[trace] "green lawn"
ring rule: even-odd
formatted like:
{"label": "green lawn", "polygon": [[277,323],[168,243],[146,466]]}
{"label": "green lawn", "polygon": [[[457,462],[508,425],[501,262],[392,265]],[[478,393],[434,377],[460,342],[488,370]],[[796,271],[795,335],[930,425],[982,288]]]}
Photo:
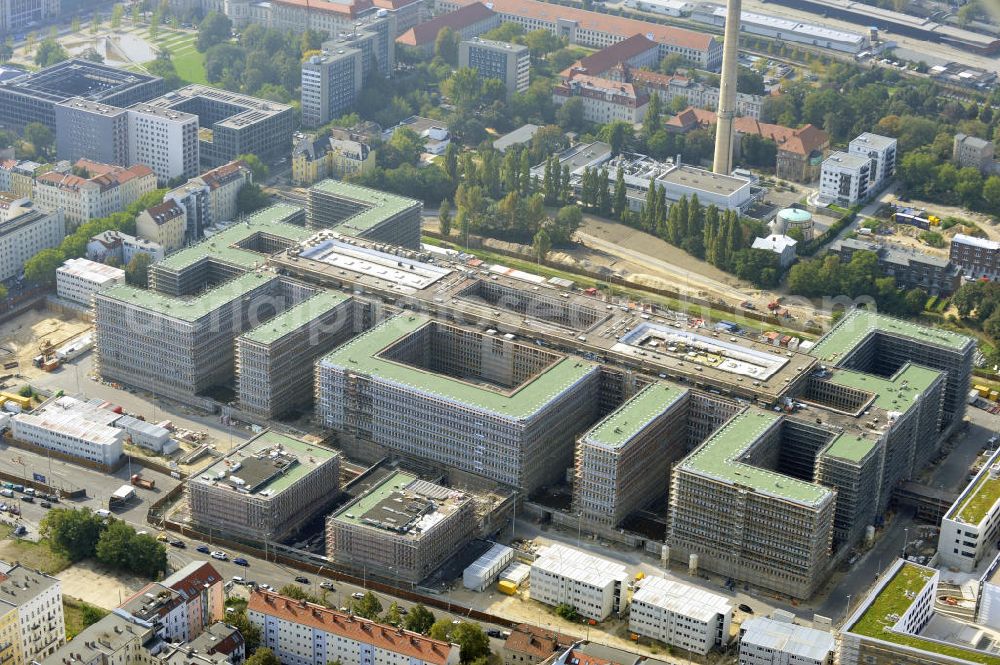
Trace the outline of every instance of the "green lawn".
{"label": "green lawn", "polygon": [[37,542],[10,538],[11,529],[4,525],[0,525],[0,560],[11,561],[18,561],[28,567],[36,569],[48,574],[56,574],[69,566],[70,562],[67,558],[51,550],[48,541],[44,540]]}
{"label": "green lawn", "polygon": [[204,60],[203,54],[195,50],[191,50],[172,55],[172,61],[179,77],[183,80],[189,83],[207,84],[207,80],[205,75]]}
{"label": "green lawn", "polygon": [[101,608],[69,596],[63,596],[64,614],[67,640],[71,640],[85,628],[107,615],[109,612]]}

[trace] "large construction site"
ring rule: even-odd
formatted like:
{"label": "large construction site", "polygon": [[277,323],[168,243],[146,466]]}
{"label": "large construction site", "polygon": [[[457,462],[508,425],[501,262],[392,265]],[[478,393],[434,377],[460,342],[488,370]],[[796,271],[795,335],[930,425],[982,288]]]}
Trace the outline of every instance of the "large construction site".
{"label": "large construction site", "polygon": [[[157,265],[149,292],[114,286],[95,297],[100,371],[109,378],[203,404],[212,385],[236,385],[235,413],[265,421],[289,408],[308,409],[309,396],[291,389],[312,379],[316,424],[348,451],[367,446],[440,477],[456,474],[530,495],[572,477],[573,509],[589,532],[615,533],[634,512],[653,508],[664,516],[669,557],[686,561],[695,556],[706,569],[806,599],[884,513],[894,486],[919,474],[963,416],[974,347],[969,338],[858,310],[848,314],[812,348],[766,343],[667,311],[620,306],[533,274],[347,235],[344,228],[311,221],[295,207],[277,206]],[[352,185],[343,190],[344,207],[379,198]],[[378,206],[365,209],[366,227],[396,234],[393,224],[378,219]],[[318,185],[327,206],[335,205],[339,183]],[[380,209],[405,227],[411,223],[395,204]],[[350,510],[327,527],[352,526],[358,515]]]}

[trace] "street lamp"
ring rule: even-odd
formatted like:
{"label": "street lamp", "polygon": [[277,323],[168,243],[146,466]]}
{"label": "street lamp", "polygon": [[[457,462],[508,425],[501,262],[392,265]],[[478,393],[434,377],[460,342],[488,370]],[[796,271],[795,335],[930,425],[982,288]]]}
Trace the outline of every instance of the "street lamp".
{"label": "street lamp", "polygon": [[904,541],[902,551],[902,556],[905,560],[906,556],[906,552],[908,541],[908,528],[904,528]]}

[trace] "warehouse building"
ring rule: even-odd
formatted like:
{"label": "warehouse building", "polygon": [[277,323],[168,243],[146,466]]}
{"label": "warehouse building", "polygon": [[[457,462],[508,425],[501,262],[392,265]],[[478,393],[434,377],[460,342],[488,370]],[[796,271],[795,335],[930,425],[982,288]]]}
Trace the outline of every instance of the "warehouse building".
{"label": "warehouse building", "polygon": [[315,229],[332,229],[342,234],[414,249],[420,248],[420,227],[422,216],[422,203],[416,200],[327,178],[308,189],[308,227]]}
{"label": "warehouse building", "polygon": [[105,468],[115,468],[122,457],[125,431],[112,425],[121,416],[111,410],[67,396],[62,396],[48,402],[32,413],[21,413],[11,417],[11,431],[14,439],[70,456],[82,459]]}
{"label": "warehouse building", "polygon": [[671,465],[685,454],[687,441],[686,424],[688,390],[658,382],[650,384],[584,434],[577,442],[573,488],[573,512],[595,525],[615,528],[631,513],[647,506],[657,498],[664,499]]}
{"label": "warehouse building", "polygon": [[763,617],[754,617],[744,621],[740,627],[739,665],[833,665],[835,641],[831,633],[795,624],[790,617],[786,620],[779,620],[777,611],[773,618]]}
{"label": "warehouse building", "polygon": [[[740,19],[740,31],[749,34],[758,35],[783,42],[796,43],[856,55],[869,48],[869,39],[863,34],[834,29],[820,24],[804,23],[789,19],[746,11],[742,11]],[[706,3],[699,5],[692,15],[693,20],[711,25],[721,29],[725,26],[726,14],[726,6]]]}
{"label": "warehouse building", "polygon": [[333,610],[321,605],[295,600],[270,591],[254,590],[250,595],[247,613],[250,622],[259,629],[262,637],[261,646],[270,648],[283,665],[324,665],[331,662],[339,662],[345,665],[459,665],[459,645],[431,639],[419,634]]}
{"label": "warehouse building", "polygon": [[648,638],[704,656],[712,649],[725,648],[729,641],[733,607],[727,598],[696,587],[660,577],[647,576],[637,583],[638,589],[634,592],[629,611],[629,631]]}
{"label": "warehouse building", "polygon": [[124,270],[108,265],[81,258],[76,258],[65,261],[56,271],[56,279],[57,295],[61,298],[90,308],[91,304],[93,293],[102,288],[115,284],[124,283],[125,279]]}
{"label": "warehouse building", "polygon": [[271,431],[264,431],[189,481],[191,519],[199,527],[259,542],[274,541],[293,533],[337,496],[339,489],[339,454],[320,446]]}
{"label": "warehouse building", "polygon": [[312,377],[314,361],[355,334],[354,303],[353,298],[330,291],[320,291],[275,317],[238,337],[236,341],[235,367],[237,382],[237,394],[240,407],[244,412],[266,419],[277,418],[291,411],[308,407],[313,399]]}
{"label": "warehouse building", "polygon": [[472,538],[476,523],[473,501],[470,495],[418,479],[415,475],[398,470],[361,496],[330,515],[326,521],[327,556],[341,566],[390,579],[416,583],[420,582],[460,549]]}
{"label": "warehouse building", "polygon": [[613,614],[620,615],[629,605],[627,584],[630,576],[623,564],[556,543],[539,550],[538,557],[531,565],[531,599],[552,606],[566,604],[574,608],[581,616],[601,622]]}
{"label": "warehouse building", "polygon": [[572,460],[572,439],[578,428],[596,418],[599,375],[595,364],[496,335],[462,328],[420,316],[403,314],[387,320],[337,349],[318,363],[316,378],[317,413],[323,426],[385,446],[390,449],[481,475],[511,486],[533,490],[563,474]]}

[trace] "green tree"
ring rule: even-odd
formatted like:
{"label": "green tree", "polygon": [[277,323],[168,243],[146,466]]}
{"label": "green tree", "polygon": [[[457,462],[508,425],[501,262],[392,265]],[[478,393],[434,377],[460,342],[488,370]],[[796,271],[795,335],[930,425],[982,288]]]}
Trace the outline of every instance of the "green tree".
{"label": "green tree", "polygon": [[449,199],[444,199],[439,206],[438,216],[439,220],[439,226],[442,236],[446,237],[450,236],[452,223],[451,206]]}
{"label": "green tree", "polygon": [[40,122],[35,121],[27,124],[24,130],[24,137],[34,148],[36,152],[41,156],[46,156],[50,153],[54,146],[54,135],[51,129]]}
{"label": "green tree", "polygon": [[400,626],[402,615],[400,611],[400,607],[396,601],[393,601],[384,615],[381,620],[384,623],[394,626]]}
{"label": "green tree", "polygon": [[52,548],[72,561],[76,562],[94,556],[98,542],[104,529],[104,520],[88,509],[74,509],[56,508],[47,512],[40,525],[40,534],[49,541]]}
{"label": "green tree", "polygon": [[383,606],[377,597],[370,590],[360,599],[352,602],[352,610],[355,615],[375,621],[379,617],[383,610]]}
{"label": "green tree", "polygon": [[659,68],[662,73],[670,75],[674,74],[679,69],[685,65],[685,60],[683,56],[677,53],[672,53],[663,58],[660,62]]}
{"label": "green tree", "polygon": [[245,661],[245,665],[281,665],[280,661],[270,648],[265,647],[261,647],[256,649]]}
{"label": "green tree", "polygon": [[196,47],[199,52],[205,52],[212,46],[229,40],[232,29],[232,23],[230,19],[223,14],[213,11],[209,11],[202,20],[199,26]]}
{"label": "green tree", "polygon": [[261,642],[261,633],[259,628],[250,621],[245,610],[241,610],[226,617],[226,621],[237,629],[243,637],[245,646],[246,653],[253,654],[258,650]]}
{"label": "green tree", "polygon": [[150,255],[144,252],[137,252],[133,256],[125,268],[125,277],[128,284],[144,288],[148,288],[148,276],[149,268],[152,262]]}
{"label": "green tree", "polygon": [[554,220],[550,233],[552,242],[560,244],[570,242],[574,233],[581,226],[583,218],[582,211],[578,205],[572,204],[561,207]]}
{"label": "green tree", "polygon": [[26,261],[24,265],[24,274],[27,281],[40,285],[51,285],[55,283],[57,269],[65,261],[65,257],[60,249],[51,248],[40,251]]}
{"label": "green tree", "polygon": [[92,16],[90,31],[93,35],[100,31],[100,13],[95,10]]}
{"label": "green tree", "polygon": [[445,26],[438,33],[435,40],[434,51],[434,55],[439,57],[451,66],[457,66],[458,62],[459,43],[461,39],[460,35],[451,27]]}
{"label": "green tree", "polygon": [[95,551],[96,559],[100,562],[115,569],[128,570],[130,566],[133,543],[136,534],[134,529],[126,523],[120,520],[111,520],[107,527],[103,530],[97,543]]}
{"label": "green tree", "polygon": [[490,645],[488,637],[479,624],[464,621],[454,626],[450,634],[450,640],[460,646],[460,659],[462,663],[469,663],[481,657],[490,656]]}
{"label": "green tree", "polygon": [[247,214],[259,209],[266,207],[270,204],[270,197],[262,189],[259,184],[254,183],[249,185],[245,185],[238,191],[236,201],[237,209],[240,214]]}
{"label": "green tree", "polygon": [[409,611],[404,620],[404,627],[408,630],[422,634],[427,633],[435,623],[435,619],[434,614],[421,604],[415,604]]}
{"label": "green tree", "polygon": [[630,123],[620,120],[615,120],[603,126],[598,134],[601,140],[606,142],[611,146],[612,154],[617,155],[621,154],[634,140],[634,134],[633,127]]}
{"label": "green tree", "polygon": [[244,162],[250,168],[254,182],[262,185],[267,179],[269,175],[269,167],[264,163],[260,159],[257,155],[250,153],[245,153],[237,156],[237,160]]}
{"label": "green tree", "polygon": [[34,58],[35,63],[41,67],[48,67],[68,59],[68,54],[60,44],[50,37],[43,40],[39,45]]}
{"label": "green tree", "polygon": [[579,613],[575,607],[567,603],[560,603],[554,610],[557,615],[568,621],[574,622],[579,619]]}
{"label": "green tree", "polygon": [[989,212],[995,215],[1000,215],[1000,177],[993,175],[986,179],[982,188],[982,196]]}
{"label": "green tree", "polygon": [[651,96],[647,106],[647,110],[643,122],[643,133],[647,138],[651,136],[661,129],[661,123],[662,107],[659,94],[654,92]]}
{"label": "green tree", "polygon": [[906,312],[911,316],[917,316],[923,311],[928,300],[928,296],[927,292],[919,288],[913,288],[906,292],[903,301]]}
{"label": "green tree", "polygon": [[551,249],[551,239],[545,228],[541,228],[534,236],[532,243],[533,250],[537,261],[543,261]]}
{"label": "green tree", "polygon": [[150,535],[146,534],[140,535],[136,534],[133,538],[129,550],[130,557],[127,569],[136,574],[151,579],[156,579],[167,570],[167,556],[165,546]]}
{"label": "green tree", "polygon": [[619,168],[617,172],[613,198],[612,201],[612,215],[617,219],[624,220],[628,210],[627,190],[624,180],[624,169]]}
{"label": "green tree", "polygon": [[74,16],[71,22],[71,30],[74,34],[80,32],[81,25],[79,17]]}
{"label": "green tree", "polygon": [[584,105],[583,100],[577,97],[572,97],[563,102],[556,112],[556,122],[561,129],[565,131],[570,131],[579,132],[585,129],[586,124],[584,120]]}
{"label": "green tree", "polygon": [[453,625],[449,619],[437,619],[430,627],[427,634],[431,639],[442,641],[450,641],[450,636]]}
{"label": "green tree", "polygon": [[[138,25],[140,20],[141,12],[138,2],[132,6],[130,15],[131,23],[134,26]],[[79,31],[79,24],[77,18],[77,27],[75,31]]]}
{"label": "green tree", "polygon": [[122,20],[124,13],[124,6],[120,4],[115,4],[112,10],[110,22],[111,29],[116,31],[120,29]]}

